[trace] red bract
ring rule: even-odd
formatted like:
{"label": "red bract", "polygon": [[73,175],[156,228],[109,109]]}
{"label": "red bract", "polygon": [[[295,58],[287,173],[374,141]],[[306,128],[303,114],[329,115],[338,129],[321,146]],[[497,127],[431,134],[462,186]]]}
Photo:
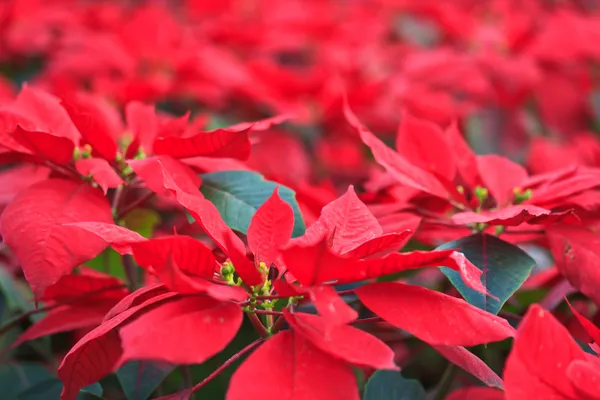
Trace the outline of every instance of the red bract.
{"label": "red bract", "polygon": [[600,363],[597,358],[584,352],[566,330],[550,313],[544,310],[539,305],[535,305],[530,308],[518,330],[513,350],[507,361],[505,372],[505,387],[507,399],[524,399],[529,396],[541,396],[562,399],[598,399],[597,385],[594,381],[600,378]]}

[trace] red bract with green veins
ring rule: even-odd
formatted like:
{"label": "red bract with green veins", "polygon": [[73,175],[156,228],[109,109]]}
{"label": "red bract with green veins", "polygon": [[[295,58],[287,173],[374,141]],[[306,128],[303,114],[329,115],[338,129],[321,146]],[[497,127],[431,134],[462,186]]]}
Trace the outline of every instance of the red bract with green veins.
{"label": "red bract with green veins", "polygon": [[353,1],[332,0],[156,1],[6,0],[0,3],[0,346],[0,387],[2,400],[56,399],[149,400],[247,399],[284,400],[530,400],[535,399],[600,400],[600,89],[597,66],[600,62],[600,4],[596,1]]}

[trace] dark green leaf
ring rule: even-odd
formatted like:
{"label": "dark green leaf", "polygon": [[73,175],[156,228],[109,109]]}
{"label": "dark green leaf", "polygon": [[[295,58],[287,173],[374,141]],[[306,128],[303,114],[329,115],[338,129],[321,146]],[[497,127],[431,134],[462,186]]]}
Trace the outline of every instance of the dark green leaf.
{"label": "dark green leaf", "polygon": [[[59,399],[63,384],[59,379],[53,377],[28,388],[20,393],[17,397],[18,400],[36,400]],[[83,388],[77,396],[77,400],[90,400],[101,399],[103,390],[99,383],[94,383]]]}
{"label": "dark green leaf", "polygon": [[[203,182],[200,189],[204,196],[216,206],[225,222],[233,229],[242,233],[246,234],[252,217],[258,208],[272,195],[277,183],[265,180],[262,175],[247,171],[224,171],[202,175]],[[280,185],[279,194],[282,199],[292,206],[295,220],[293,237],[301,236],[305,230],[304,222],[295,197],[295,192],[288,188]]]}
{"label": "dark green leaf", "polygon": [[0,366],[0,388],[2,388],[2,394],[1,398],[7,400],[15,400],[20,393],[40,383],[53,378],[52,374],[40,365],[33,363],[19,363],[17,364],[8,364]]}
{"label": "dark green leaf", "polygon": [[147,400],[165,378],[172,372],[175,367],[171,364],[149,361],[133,361],[127,363],[117,370],[116,374],[126,395],[128,400]]}
{"label": "dark green leaf", "polygon": [[440,268],[462,295],[470,304],[494,314],[498,314],[504,304],[526,280],[535,264],[535,262],[527,253],[516,246],[491,235],[478,233],[455,241],[444,244],[437,249],[455,249],[461,252],[476,266],[483,271],[482,282],[490,294],[498,298],[498,300],[475,291],[464,284],[458,272],[444,267]]}
{"label": "dark green leaf", "polygon": [[366,384],[363,400],[416,400],[425,399],[425,391],[418,380],[404,378],[399,372],[388,370],[379,370],[374,373]]}

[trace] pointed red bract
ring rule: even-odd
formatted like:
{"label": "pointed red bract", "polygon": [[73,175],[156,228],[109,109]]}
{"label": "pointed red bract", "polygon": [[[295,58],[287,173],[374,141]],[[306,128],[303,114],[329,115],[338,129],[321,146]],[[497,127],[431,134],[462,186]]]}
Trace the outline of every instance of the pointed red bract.
{"label": "pointed red bract", "polygon": [[385,320],[398,328],[408,331],[420,339],[433,345],[468,346],[498,341],[514,336],[514,330],[504,319],[472,306],[461,299],[455,298],[426,288],[398,283],[382,282],[359,287],[354,291],[365,306]]}
{"label": "pointed red bract", "polygon": [[400,155],[414,165],[426,171],[443,177],[450,182],[454,179],[456,172],[456,161],[453,152],[450,147],[447,135],[437,126],[427,121],[419,119],[406,112],[402,115],[402,120],[399,126],[396,139],[396,149]]}
{"label": "pointed red bract", "polygon": [[258,208],[252,218],[248,228],[248,246],[258,261],[263,262],[268,266],[275,262],[279,256],[280,251],[288,242],[292,234],[294,223],[294,215],[293,210],[290,205],[279,197],[278,189],[276,188],[270,198]]}
{"label": "pointed red bract", "polygon": [[490,388],[482,387],[477,387],[473,386],[473,387],[462,388],[454,391],[448,396],[447,396],[445,400],[475,400],[473,399],[482,400],[505,400],[504,393],[500,390]]}
{"label": "pointed red bract", "polygon": [[77,171],[84,176],[91,176],[94,180],[102,189],[105,195],[109,188],[116,188],[120,185],[125,183],[122,179],[106,160],[101,158],[90,158],[86,159],[80,159],[75,164]]}
{"label": "pointed red bract", "polygon": [[366,332],[348,325],[340,324],[332,325],[331,322],[322,317],[303,313],[297,313],[293,314],[286,310],[284,314],[287,321],[296,334],[301,335],[317,348],[326,353],[341,360],[355,365],[368,366],[377,369],[398,369],[394,362],[394,352],[383,342]]}
{"label": "pointed red bract", "polygon": [[346,103],[345,105],[344,112],[347,119],[351,126],[359,132],[362,140],[371,150],[376,161],[382,166],[400,183],[407,186],[444,199],[448,199],[448,192],[440,182],[431,174],[413,165],[399,154],[388,147],[372,133],[368,129],[364,127]]}
{"label": "pointed red bract", "polygon": [[199,190],[202,180],[191,168],[180,161],[168,156],[155,156],[144,159],[127,161],[137,175],[146,185],[151,190],[160,195],[167,195],[171,192],[165,187],[162,170],[168,171],[170,177],[176,182],[178,187],[187,193],[200,194]]}
{"label": "pointed red bract", "polygon": [[[158,122],[156,116],[155,109],[153,106],[134,101],[127,104],[125,110],[127,124],[133,135],[134,139],[134,143],[138,143],[146,153],[151,153],[154,140],[158,132]],[[130,156],[135,156],[135,154]]]}
{"label": "pointed red bract", "polygon": [[223,350],[236,335],[242,323],[243,313],[240,306],[233,303],[221,302],[206,296],[194,296],[172,301],[145,313],[120,330],[123,347],[123,356],[121,361],[136,360],[161,360],[177,364],[200,364],[215,354]]}
{"label": "pointed red bract", "polygon": [[326,319],[331,324],[347,324],[357,319],[359,314],[351,307],[339,296],[334,288],[330,286],[316,286],[318,287],[311,288],[309,294],[312,302],[315,306],[320,316]]}
{"label": "pointed red bract", "polygon": [[19,194],[5,210],[0,218],[0,227],[4,241],[13,250],[20,262],[26,277],[36,295],[41,295],[45,288],[57,282],[60,277],[69,273],[78,265],[95,257],[106,247],[105,242],[94,235],[82,230],[76,231],[71,228],[65,228],[62,224],[87,221],[106,223],[112,223],[112,212],[110,206],[99,190],[95,189],[84,183],[80,184],[66,180],[50,179],[31,186]]}
{"label": "pointed red bract", "polygon": [[512,203],[514,196],[514,188],[520,188],[526,183],[528,176],[527,171],[521,166],[503,157],[495,155],[483,155],[477,157],[477,164],[480,176],[484,185],[500,206]]}
{"label": "pointed red bract", "polygon": [[152,298],[139,305],[135,306],[112,318],[88,333],[74,345],[62,361],[58,369],[58,376],[64,385],[61,394],[61,400],[74,400],[82,388],[97,381],[114,370],[122,354],[121,341],[117,329],[144,310],[154,307],[174,296],[172,293],[166,293]]}
{"label": "pointed red bract", "polygon": [[118,148],[112,131],[109,123],[91,98],[80,97],[82,98],[70,98],[62,102],[63,107],[67,110],[71,119],[81,134],[84,143],[89,144],[92,148],[92,154],[105,159],[110,162],[114,161]]}
{"label": "pointed red bract", "polygon": [[548,312],[544,310],[538,305],[534,304],[529,309],[519,326],[512,350],[507,360],[504,373],[506,395],[508,400],[526,398],[523,396],[532,396],[537,398],[579,399],[577,392],[567,377],[567,368],[575,361],[586,361],[586,355],[564,327]]}
{"label": "pointed red bract", "polygon": [[383,256],[391,252],[397,251],[403,248],[405,244],[409,241],[414,232],[410,230],[407,230],[401,233],[389,233],[369,240],[343,255],[347,256],[347,257],[356,259],[373,258],[379,256]]}
{"label": "pointed red bract", "polygon": [[567,301],[567,303],[572,312],[586,332],[595,344],[600,344],[600,329],[589,320],[580,313]]}
{"label": "pointed red bract", "polygon": [[158,155],[168,155],[177,159],[201,156],[206,157],[224,157],[245,160],[249,157],[251,146],[249,135],[250,127],[242,130],[237,131],[225,129],[219,129],[208,132],[200,132],[192,136],[182,137],[175,136],[159,137],[155,140],[153,148],[154,153]]}
{"label": "pointed red bract", "polygon": [[31,131],[23,129],[19,124],[13,134],[13,137],[18,143],[27,148],[34,154],[53,163],[60,165],[68,165],[72,163],[75,146],[73,142],[67,138],[40,131]]}
{"label": "pointed red bract", "polygon": [[547,225],[559,222],[579,222],[579,219],[570,211],[556,212],[532,205],[515,205],[504,207],[497,210],[489,211],[482,211],[478,213],[472,212],[462,212],[455,214],[451,217],[452,222],[458,225],[464,225],[478,223],[483,223],[491,225],[516,226],[526,223],[537,225]]}
{"label": "pointed red bract", "polygon": [[148,239],[135,232],[120,226],[113,223],[97,222],[77,222],[75,223],[66,223],[62,225],[66,228],[76,230],[83,230],[95,235],[104,241],[105,245],[109,245],[121,255],[127,254],[131,254],[131,244],[134,243],[147,241]]}
{"label": "pointed red bract", "polygon": [[570,226],[556,226],[549,228],[546,232],[550,247],[558,269],[561,274],[566,277],[571,284],[587,296],[600,305],[600,292],[597,287],[600,287],[600,268],[598,268],[600,261],[600,236],[596,233],[583,228]]}
{"label": "pointed red bract", "polygon": [[[245,400],[249,398],[260,398],[265,400],[300,399],[323,400],[359,400],[359,393],[354,374],[349,366],[345,362],[337,360],[318,349],[300,335],[291,331],[284,331],[278,333],[251,354],[232,376],[225,400]],[[269,380],[264,379],[265,373],[269,376]]]}
{"label": "pointed red bract", "polygon": [[350,186],[345,194],[332,202],[323,207],[319,219],[307,229],[304,235],[298,239],[294,239],[292,243],[295,243],[304,245],[316,243],[326,236],[330,237],[331,243],[331,249],[337,254],[342,254],[351,251],[371,239],[381,236],[383,232],[377,220],[372,214],[365,204],[360,201],[354,190],[354,186]]}

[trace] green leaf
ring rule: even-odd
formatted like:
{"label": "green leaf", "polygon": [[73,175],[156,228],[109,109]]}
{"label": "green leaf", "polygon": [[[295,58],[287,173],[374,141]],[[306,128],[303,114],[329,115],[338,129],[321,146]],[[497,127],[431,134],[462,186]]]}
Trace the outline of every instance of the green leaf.
{"label": "green leaf", "polygon": [[504,304],[521,286],[530,274],[535,262],[526,252],[516,246],[491,235],[478,233],[455,241],[443,244],[437,250],[454,249],[461,252],[476,266],[483,271],[481,278],[483,284],[491,295],[496,296],[498,300],[475,291],[465,285],[458,272],[445,267],[440,268],[466,300],[471,304],[479,308],[494,314],[498,314]]}
{"label": "green leaf", "polygon": [[156,211],[148,209],[142,209],[138,208],[130,212],[124,219],[125,226],[129,229],[138,233],[142,236],[147,238],[151,238],[155,226],[160,223],[161,217]]}
{"label": "green leaf", "polygon": [[33,308],[33,303],[30,299],[32,296],[30,292],[23,288],[18,286],[17,282],[9,273],[6,269],[0,267],[0,291],[5,299],[6,301],[6,307],[8,311],[15,313],[29,310]]}
{"label": "green leaf", "polygon": [[[18,400],[36,400],[59,399],[63,384],[59,379],[53,377],[35,385],[20,393],[17,397]],[[101,399],[103,390],[99,383],[94,383],[83,388],[77,396],[76,400],[88,400]]]}
{"label": "green leaf", "polygon": [[418,380],[404,378],[399,372],[388,370],[379,370],[374,373],[366,384],[363,400],[418,400],[425,399],[426,392]]}
{"label": "green leaf", "polygon": [[[262,175],[247,171],[223,171],[201,175],[203,182],[200,189],[204,196],[216,206],[227,225],[233,229],[246,234],[252,217],[258,208],[272,195],[277,183],[265,180]],[[280,197],[293,207],[295,221],[293,237],[301,236],[305,230],[304,222],[295,197],[295,192],[284,186],[280,185],[279,192]]]}
{"label": "green leaf", "polygon": [[172,372],[175,366],[170,364],[150,361],[132,361],[127,363],[117,370],[116,374],[128,400],[147,400],[165,378]]}
{"label": "green leaf", "polygon": [[39,364],[33,363],[27,363],[23,363],[0,365],[0,388],[2,388],[2,393],[1,398],[4,400],[16,400],[18,395],[22,392],[40,383],[53,378],[52,374]]}
{"label": "green leaf", "polygon": [[111,248],[107,248],[95,258],[84,263],[84,265],[93,269],[107,274],[111,276],[126,280],[126,278],[122,261],[122,256]]}

